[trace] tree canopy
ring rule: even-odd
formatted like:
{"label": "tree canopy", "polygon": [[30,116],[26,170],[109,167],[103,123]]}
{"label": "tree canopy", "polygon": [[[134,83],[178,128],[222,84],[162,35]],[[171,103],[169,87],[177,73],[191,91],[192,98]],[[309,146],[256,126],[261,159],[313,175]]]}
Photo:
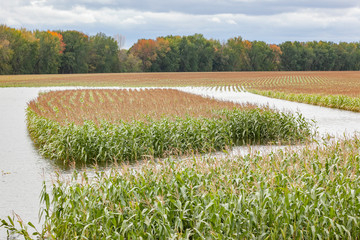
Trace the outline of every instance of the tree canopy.
{"label": "tree canopy", "polygon": [[280,44],[269,44],[262,41],[249,41],[239,36],[231,38],[224,42],[212,39],[206,39],[201,33],[188,36],[167,36],[154,39],[139,39],[129,50],[119,49],[123,43],[118,42],[119,37],[110,37],[101,32],[93,36],[88,36],[82,32],[69,30],[65,31],[28,31],[24,29],[16,29],[0,24],[0,74],[41,74],[64,73],[94,73],[127,72],[181,72],[226,71],[329,71],[360,70],[360,42],[342,42],[338,43],[322,41],[298,42],[287,41]]}

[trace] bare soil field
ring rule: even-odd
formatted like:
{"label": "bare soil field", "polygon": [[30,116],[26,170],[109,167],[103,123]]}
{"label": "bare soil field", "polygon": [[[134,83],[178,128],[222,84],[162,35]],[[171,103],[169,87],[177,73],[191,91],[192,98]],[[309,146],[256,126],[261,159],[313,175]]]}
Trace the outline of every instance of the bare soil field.
{"label": "bare soil field", "polygon": [[178,86],[215,86],[234,85],[243,86],[246,88],[254,88],[260,90],[271,90],[295,93],[324,94],[336,94],[354,97],[360,96],[360,72],[351,71],[347,72],[207,72],[185,73],[126,73],[104,74],[92,74],[40,75],[8,75],[0,76],[0,87],[29,87],[52,86],[122,86],[127,87],[154,86],[158,87],[165,86],[171,87]]}

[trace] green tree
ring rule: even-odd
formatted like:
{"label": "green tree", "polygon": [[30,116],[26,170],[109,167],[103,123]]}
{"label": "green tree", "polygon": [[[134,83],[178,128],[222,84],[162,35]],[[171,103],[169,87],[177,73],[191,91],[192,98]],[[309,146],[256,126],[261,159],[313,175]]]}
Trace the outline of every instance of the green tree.
{"label": "green tree", "polygon": [[328,71],[333,70],[335,64],[336,58],[335,51],[333,47],[333,43],[331,42],[326,42],[322,41],[316,42],[318,41],[315,41],[307,43],[307,46],[313,49],[314,57],[315,55],[311,70],[320,71]]}
{"label": "green tree", "polygon": [[360,50],[357,43],[351,43],[341,42],[338,44],[334,44],[333,46],[335,53],[336,56],[333,70],[341,71],[346,70],[359,70]]}
{"label": "green tree", "polygon": [[246,58],[244,53],[245,51],[243,40],[241,37],[236,37],[228,39],[224,52],[225,56],[227,56],[229,65],[228,66],[227,70],[233,71],[237,71],[244,70],[245,61],[246,62],[250,61],[248,60],[250,59]]}
{"label": "green tree", "polygon": [[25,29],[16,30],[18,29],[7,28],[5,31],[5,35],[12,53],[12,56],[10,60],[11,69],[13,74],[30,74],[34,73],[35,67],[36,62],[38,58],[39,42],[35,37],[33,33],[28,31]]}
{"label": "green tree", "polygon": [[178,47],[176,41],[176,37],[174,38],[170,37],[162,38],[164,37],[160,37],[156,39],[156,59],[152,62],[151,69],[152,72],[174,72],[178,71],[179,67],[179,54]]}
{"label": "green tree", "polygon": [[138,58],[128,51],[124,49],[121,49],[118,54],[119,58],[119,71],[122,72],[141,72],[142,70],[142,63],[141,59]]}
{"label": "green tree", "polygon": [[90,72],[101,73],[119,72],[119,65],[120,67],[118,55],[119,48],[118,50],[118,45],[115,39],[111,37],[109,37],[102,33],[99,33],[94,36],[90,38],[91,47],[90,60],[89,65],[90,63]]}
{"label": "green tree", "polygon": [[75,31],[61,31],[59,32],[63,37],[63,41],[65,45],[65,49],[61,57],[61,62],[60,73],[85,73],[89,72],[89,58],[90,50],[89,37],[81,32]]}
{"label": "green tree", "polygon": [[304,71],[304,70],[308,71],[312,69],[313,68],[313,64],[315,57],[313,49],[309,47],[307,43],[297,42],[299,41],[291,42],[287,41],[287,42],[280,44],[281,53],[280,58],[281,62],[281,66],[280,68],[281,70],[290,71]]}
{"label": "green tree", "polygon": [[4,25],[0,25],[0,74],[11,74],[12,72],[11,61],[13,54],[12,48],[11,50],[10,46],[10,41],[9,41],[7,32],[9,28]]}
{"label": "green tree", "polygon": [[205,39],[202,34],[195,34],[191,36],[182,37],[179,43],[179,56],[180,54],[179,70],[185,72],[210,71],[212,70],[214,55],[215,57],[215,50],[212,44],[209,40]]}
{"label": "green tree", "polygon": [[221,44],[220,41],[216,40],[213,40],[211,41],[214,49],[214,54],[212,70],[215,71],[229,71],[233,70],[229,62],[230,62],[229,56],[226,50],[227,50],[227,48],[226,44]]}
{"label": "green tree", "polygon": [[35,73],[44,74],[51,74],[58,73],[60,66],[61,62],[60,62],[63,52],[65,45],[62,40],[62,35],[59,33],[48,31],[47,32],[41,31],[36,31],[35,34],[36,38],[39,39],[39,48],[38,61],[37,61]]}

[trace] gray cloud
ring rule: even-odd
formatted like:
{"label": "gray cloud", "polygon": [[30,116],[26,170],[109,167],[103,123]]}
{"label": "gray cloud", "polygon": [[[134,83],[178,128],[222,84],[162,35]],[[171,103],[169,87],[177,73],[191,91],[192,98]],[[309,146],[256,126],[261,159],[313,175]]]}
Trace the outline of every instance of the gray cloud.
{"label": "gray cloud", "polygon": [[196,33],[203,33],[205,37],[223,40],[236,36],[241,36],[250,40],[260,40],[272,43],[278,43],[288,40],[310,41],[314,40],[343,41],[360,41],[360,35],[360,10],[357,1],[337,1],[333,0],[323,1],[314,1],[305,0],[301,1],[269,0],[199,0],[195,3],[189,0],[175,1],[171,0],[143,1],[136,1],[96,0],[63,1],[47,0],[15,0],[0,3],[0,22],[13,27],[25,27],[29,29],[39,29],[43,30],[52,29],[75,29],[91,35],[101,32],[111,36],[119,32],[126,37],[126,47],[130,46],[139,38],[154,38],[158,36],[173,35],[190,35]]}
{"label": "gray cloud", "polygon": [[195,1],[191,0],[140,0],[135,1],[133,0],[80,0],[76,1],[68,0],[61,1],[55,0],[47,0],[45,4],[55,6],[56,8],[67,9],[77,6],[86,6],[87,8],[94,9],[105,7],[121,9],[133,9],[141,11],[160,12],[178,12],[197,15],[218,14],[223,14],[227,13],[236,14],[259,15],[269,15],[295,11],[304,8],[317,8],[321,9],[342,8],[351,8],[359,5],[359,0],[344,0],[340,1],[336,0],[304,0],[300,1],[278,0],[199,0]]}

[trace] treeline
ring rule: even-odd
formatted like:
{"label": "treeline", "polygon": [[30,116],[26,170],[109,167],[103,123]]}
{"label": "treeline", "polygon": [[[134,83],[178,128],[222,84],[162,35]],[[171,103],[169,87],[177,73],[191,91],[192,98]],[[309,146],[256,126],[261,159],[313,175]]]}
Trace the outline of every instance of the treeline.
{"label": "treeline", "polygon": [[237,37],[229,39],[225,42],[205,38],[200,34],[188,36],[175,36],[159,37],[155,39],[140,39],[128,50],[120,49],[120,44],[112,37],[99,33],[94,36],[89,36],[77,31],[28,31],[24,29],[15,29],[0,24],[0,74],[34,74],[57,73],[97,73],[120,72],[175,72],[218,71],[308,71],[360,70],[360,42],[347,43],[343,42],[337,43],[321,41],[303,42],[292,42],[288,41],[280,44],[268,44],[262,41],[250,41]]}
{"label": "treeline", "polygon": [[280,70],[285,71],[327,71],[360,70],[360,42],[352,43],[348,43],[344,42],[338,43],[319,41],[305,42],[292,42],[288,41],[278,45],[274,44],[268,44],[262,41],[251,41],[245,40],[240,37],[232,38],[223,43],[217,40],[205,39],[200,33],[195,35],[182,37],[176,36],[161,37],[154,40],[140,40],[130,48],[126,55],[141,58],[141,71],[181,71],[276,71]]}
{"label": "treeline", "polygon": [[88,73],[119,72],[119,49],[116,41],[112,38],[100,33],[90,37],[78,31],[28,31],[25,29],[14,29],[0,24],[0,74],[41,74],[64,73]]}

